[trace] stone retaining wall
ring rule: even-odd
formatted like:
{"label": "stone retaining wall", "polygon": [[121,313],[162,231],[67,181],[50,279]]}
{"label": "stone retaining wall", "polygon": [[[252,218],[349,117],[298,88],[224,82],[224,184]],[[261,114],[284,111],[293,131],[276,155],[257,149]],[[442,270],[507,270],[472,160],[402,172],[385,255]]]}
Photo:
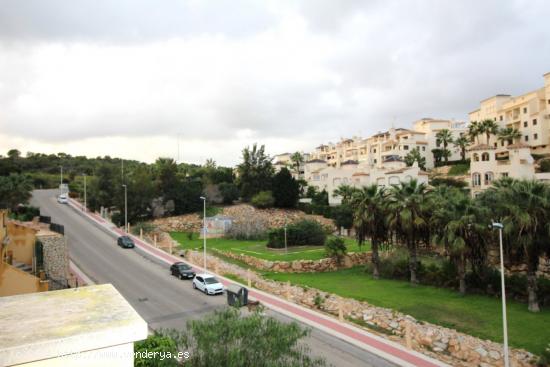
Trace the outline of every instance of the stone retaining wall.
{"label": "stone retaining wall", "polygon": [[243,254],[238,254],[231,252],[222,252],[223,255],[233,259],[240,260],[257,269],[268,271],[281,272],[319,272],[334,271],[340,268],[348,268],[359,265],[363,265],[369,263],[371,259],[371,252],[351,253],[347,255],[339,262],[333,258],[326,258],[319,260],[295,260],[290,262],[284,261],[271,261]]}
{"label": "stone retaining wall", "polygon": [[69,260],[67,244],[64,236],[57,234],[51,235],[42,235],[38,237],[43,246],[43,264],[45,272],[52,281],[50,283],[50,289],[59,289],[64,288],[69,277]]}
{"label": "stone retaining wall", "polygon": [[[417,320],[408,315],[389,309],[373,306],[368,303],[342,297],[311,288],[306,287],[292,286],[288,283],[282,283],[264,279],[254,272],[246,270],[209,255],[207,259],[207,266],[215,272],[221,274],[230,274],[238,276],[246,281],[249,277],[253,287],[284,298],[295,303],[333,315],[341,314],[343,318],[354,321],[369,331],[399,343],[405,346],[455,366],[503,366],[502,345],[491,341],[481,339],[450,329]],[[534,355],[526,351],[518,349],[510,349],[511,366],[533,366],[536,359]],[[186,251],[186,257],[191,263],[203,265],[203,258],[201,253],[194,251]]]}

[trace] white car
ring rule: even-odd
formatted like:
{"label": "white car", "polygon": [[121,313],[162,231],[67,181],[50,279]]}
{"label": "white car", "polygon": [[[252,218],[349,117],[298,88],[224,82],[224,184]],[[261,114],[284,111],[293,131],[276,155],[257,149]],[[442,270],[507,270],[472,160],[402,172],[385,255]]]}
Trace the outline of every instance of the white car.
{"label": "white car", "polygon": [[218,279],[211,275],[207,274],[197,274],[192,282],[194,289],[198,289],[209,295],[219,294],[223,294],[224,290],[224,287]]}
{"label": "white car", "polygon": [[59,195],[57,199],[58,203],[64,204],[68,204],[68,195],[66,194],[63,194]]}

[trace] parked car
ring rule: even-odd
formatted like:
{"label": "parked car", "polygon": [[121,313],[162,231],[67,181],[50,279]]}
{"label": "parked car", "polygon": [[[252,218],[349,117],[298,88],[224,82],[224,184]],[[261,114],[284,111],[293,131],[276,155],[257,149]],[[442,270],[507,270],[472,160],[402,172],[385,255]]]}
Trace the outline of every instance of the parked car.
{"label": "parked car", "polygon": [[170,268],[171,274],[182,279],[187,278],[185,279],[190,279],[194,278],[196,274],[195,273],[190,266],[182,262],[177,262],[173,264],[172,264]]}
{"label": "parked car", "polygon": [[120,236],[117,240],[118,247],[119,246],[125,248],[134,248],[135,246],[135,245],[132,239],[128,236]]}
{"label": "parked car", "polygon": [[219,294],[223,294],[224,290],[224,287],[218,279],[211,275],[207,274],[197,274],[193,280],[193,288],[198,289],[209,295]]}
{"label": "parked car", "polygon": [[58,203],[64,204],[68,204],[68,195],[66,194],[60,194],[57,199]]}

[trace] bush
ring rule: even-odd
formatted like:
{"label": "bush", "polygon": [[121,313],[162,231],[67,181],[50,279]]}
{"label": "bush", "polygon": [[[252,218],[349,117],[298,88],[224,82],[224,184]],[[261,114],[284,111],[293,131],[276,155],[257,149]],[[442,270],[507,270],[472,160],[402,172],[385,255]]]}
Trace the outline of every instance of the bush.
{"label": "bush", "polygon": [[142,230],[144,234],[152,232],[155,228],[155,227],[152,223],[146,222],[139,222],[137,223],[131,227],[131,232],[136,235],[140,235],[140,230]]}
{"label": "bush", "polygon": [[[151,367],[155,366],[178,366],[178,361],[175,359],[178,352],[177,342],[169,336],[155,331],[155,333],[144,340],[135,343],[135,347],[134,360],[135,366]],[[164,357],[160,357],[150,358],[149,353],[156,353]],[[173,358],[163,358],[169,355]]]}
{"label": "bush", "polygon": [[222,202],[225,204],[231,204],[236,200],[239,198],[239,190],[237,186],[235,184],[226,182],[223,182],[218,185],[218,188],[222,197]]}
{"label": "bush", "polygon": [[325,253],[327,257],[331,258],[335,258],[339,261],[346,255],[347,249],[343,238],[339,237],[332,237],[326,242],[325,247]]}
{"label": "bush", "polygon": [[338,229],[342,227],[346,229],[350,229],[353,225],[353,211],[349,205],[342,204],[338,206],[330,208],[330,215]]}
{"label": "bush", "polygon": [[34,217],[40,216],[40,212],[39,208],[31,206],[19,206],[15,208],[16,209],[12,212],[11,217],[14,219],[22,221],[29,221],[33,220]]}
{"label": "bush", "polygon": [[453,176],[456,175],[463,175],[467,174],[470,168],[470,165],[468,164],[457,164],[450,167],[448,174]]}
{"label": "bush", "polygon": [[262,191],[252,197],[251,202],[252,205],[258,208],[268,208],[273,207],[275,201],[274,199],[271,191]]}
{"label": "bush", "polygon": [[[303,220],[287,226],[287,246],[303,246],[307,245],[318,246],[324,246],[326,239],[326,234],[322,226],[318,222],[309,220]],[[273,248],[285,248],[285,236],[284,228],[277,228],[268,232],[268,241],[267,246]]]}

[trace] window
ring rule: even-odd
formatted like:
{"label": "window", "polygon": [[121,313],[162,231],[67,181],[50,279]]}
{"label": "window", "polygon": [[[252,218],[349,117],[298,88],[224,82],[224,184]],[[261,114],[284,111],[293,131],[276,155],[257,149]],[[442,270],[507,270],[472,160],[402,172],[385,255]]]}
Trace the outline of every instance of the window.
{"label": "window", "polygon": [[523,113],[527,113],[527,109],[525,106],[523,109]]}
{"label": "window", "polygon": [[376,153],[378,151],[375,149],[377,148],[373,149],[373,153]]}
{"label": "window", "polygon": [[536,140],[538,139],[538,135],[536,132],[533,137],[535,141]]}
{"label": "window", "polygon": [[425,151],[426,149],[426,148],[424,145],[422,148],[422,151]]}
{"label": "window", "polygon": [[524,139],[526,142],[529,141],[529,137],[526,135],[525,134]]}
{"label": "window", "polygon": [[528,127],[528,122],[526,121],[525,120],[523,126],[526,127]]}
{"label": "window", "polygon": [[489,153],[485,152],[483,152],[481,157],[482,161],[489,161],[490,157]]}
{"label": "window", "polygon": [[407,145],[405,145],[403,146],[404,150],[409,150],[409,146]]}
{"label": "window", "polygon": [[485,181],[484,184],[486,185],[490,185],[492,183],[493,179],[493,173],[491,172],[486,172],[484,176]]}
{"label": "window", "polygon": [[504,146],[504,140],[501,140],[501,146]]}
{"label": "window", "polygon": [[501,175],[501,177],[508,177],[508,172],[502,172]]}
{"label": "window", "polygon": [[377,163],[377,159],[374,159],[374,163]]}
{"label": "window", "polygon": [[481,184],[481,177],[479,173],[474,173],[472,176],[472,185],[475,186],[480,186]]}
{"label": "window", "polygon": [[496,141],[494,144],[495,149],[496,148],[498,147],[498,143]]}
{"label": "window", "polygon": [[473,160],[477,162],[478,160],[479,162],[479,157],[478,153],[474,153],[473,156]]}
{"label": "window", "polygon": [[503,121],[503,115],[500,115],[499,120],[502,121]]}
{"label": "window", "polygon": [[535,126],[537,125],[537,119],[533,119],[532,123],[534,127]]}
{"label": "window", "polygon": [[441,142],[438,138],[436,141],[436,147],[440,148],[439,147],[441,146]]}

